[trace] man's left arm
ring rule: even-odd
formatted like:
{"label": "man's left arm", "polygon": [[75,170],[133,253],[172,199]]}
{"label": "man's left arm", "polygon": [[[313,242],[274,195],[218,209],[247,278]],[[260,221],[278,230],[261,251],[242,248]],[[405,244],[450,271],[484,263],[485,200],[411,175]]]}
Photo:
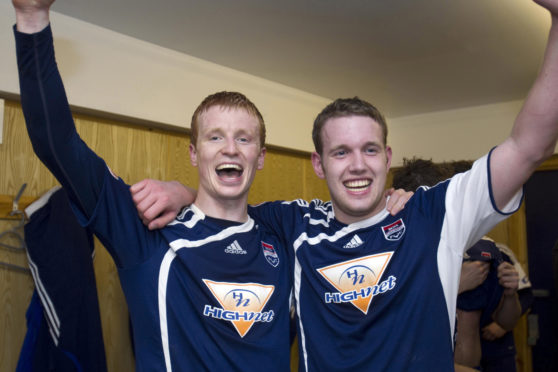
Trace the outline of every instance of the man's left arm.
{"label": "man's left arm", "polygon": [[538,4],[549,10],[552,21],[542,67],[536,80],[521,110],[516,119],[510,136],[499,146],[493,151],[490,161],[492,188],[494,200],[498,209],[502,210],[542,162],[554,153],[554,149],[558,138],[558,0],[533,0]]}

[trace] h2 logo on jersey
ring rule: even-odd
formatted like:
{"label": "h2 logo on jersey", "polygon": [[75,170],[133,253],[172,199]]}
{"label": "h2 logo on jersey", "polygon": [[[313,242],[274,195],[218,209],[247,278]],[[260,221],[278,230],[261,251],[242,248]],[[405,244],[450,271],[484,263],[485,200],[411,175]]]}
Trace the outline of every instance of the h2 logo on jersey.
{"label": "h2 logo on jersey", "polygon": [[324,302],[328,303],[352,303],[354,306],[365,314],[367,314],[370,304],[374,296],[392,289],[395,287],[396,278],[392,276],[380,283],[380,281],[387,266],[394,252],[385,252],[339,263],[318,269],[317,270],[338,292],[325,292]]}
{"label": "h2 logo on jersey", "polygon": [[271,322],[275,315],[273,311],[261,312],[274,292],[274,286],[255,283],[241,283],[219,282],[202,279],[222,308],[214,307],[206,304],[202,315],[231,322],[241,337],[245,336],[255,322]]}

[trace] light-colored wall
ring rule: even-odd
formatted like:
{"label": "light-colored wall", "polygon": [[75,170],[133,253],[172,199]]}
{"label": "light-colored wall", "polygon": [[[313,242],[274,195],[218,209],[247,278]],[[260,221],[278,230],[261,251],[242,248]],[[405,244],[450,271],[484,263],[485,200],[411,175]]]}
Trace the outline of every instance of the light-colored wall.
{"label": "light-colored wall", "polygon": [[[52,18],[58,59],[71,104],[75,106],[182,128],[189,127],[190,116],[196,106],[206,95],[219,90],[238,90],[250,97],[262,111],[268,125],[268,144],[304,151],[313,151],[310,133],[314,117],[330,100],[173,51],[135,39],[53,12]],[[390,128],[389,143],[394,149],[394,166],[399,166],[404,157],[420,156],[438,161],[478,158],[503,140],[508,134],[522,102],[515,101],[398,118],[387,118]],[[0,58],[0,92],[15,94],[19,92],[13,40],[11,29],[15,17],[10,2],[1,2],[0,9],[0,47],[5,58]]]}
{"label": "light-colored wall", "polygon": [[388,121],[389,128],[388,143],[393,147],[393,164],[401,165],[403,157],[410,157],[431,158],[436,162],[467,159],[472,160],[479,158],[489,151],[492,147],[502,142],[509,134],[515,118],[521,107],[522,101],[508,102],[412,116],[396,118]]}

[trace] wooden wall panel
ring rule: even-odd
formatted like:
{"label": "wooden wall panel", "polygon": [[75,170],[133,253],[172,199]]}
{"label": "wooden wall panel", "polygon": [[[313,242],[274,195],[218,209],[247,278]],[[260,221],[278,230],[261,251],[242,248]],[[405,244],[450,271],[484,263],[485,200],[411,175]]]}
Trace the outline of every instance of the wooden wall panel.
{"label": "wooden wall panel", "polygon": [[[25,334],[22,330],[26,329],[25,311],[30,301],[33,290],[33,282],[30,273],[26,273],[3,267],[0,267],[0,328],[3,332],[0,332],[0,371],[14,371],[17,364],[20,350]],[[0,261],[6,263],[23,267],[27,267],[27,259],[24,251],[14,251],[0,247]],[[18,221],[0,219],[0,232],[13,228],[18,225]],[[0,239],[0,242],[13,246],[19,246],[20,242],[16,238],[5,236]]]}
{"label": "wooden wall panel", "polygon": [[324,201],[330,200],[330,195],[325,180],[318,178],[314,171],[312,164],[310,160],[310,156],[308,156],[308,159],[303,162],[304,186],[304,199],[309,200],[316,199],[320,199]]}
{"label": "wooden wall panel", "polygon": [[189,153],[189,147],[190,141],[187,135],[174,134],[167,136],[167,142],[168,154],[166,168],[166,176],[163,180],[176,180],[191,187],[197,187],[198,183],[198,176],[197,169],[191,165]]}
{"label": "wooden wall panel", "polygon": [[56,180],[34,154],[25,128],[25,124],[22,112],[18,104],[10,101],[5,101],[4,126],[4,140],[0,147],[0,194],[5,195],[15,195],[19,190],[23,183],[27,183],[27,187],[25,191],[24,195],[39,195],[57,184]]}
{"label": "wooden wall panel", "polygon": [[249,203],[258,203],[271,200],[289,200],[303,197],[302,178],[302,166],[300,158],[270,150],[267,152],[263,169],[257,172],[249,197]]}

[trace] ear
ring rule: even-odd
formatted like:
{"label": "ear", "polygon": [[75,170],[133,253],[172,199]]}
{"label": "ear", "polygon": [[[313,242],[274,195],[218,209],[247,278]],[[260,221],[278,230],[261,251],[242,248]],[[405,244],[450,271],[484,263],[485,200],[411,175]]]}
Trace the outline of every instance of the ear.
{"label": "ear", "polygon": [[197,167],[197,152],[195,147],[192,143],[191,145],[190,143],[189,148],[190,159],[192,166]]}
{"label": "ear", "polygon": [[391,165],[392,157],[392,150],[390,146],[386,146],[386,151],[385,149],[387,161],[387,171],[389,171]]}
{"label": "ear", "polygon": [[325,173],[322,166],[321,157],[317,152],[313,152],[311,155],[311,159],[313,167],[315,172],[318,177],[324,179],[325,177]]}
{"label": "ear", "polygon": [[258,157],[257,168],[257,170],[259,170],[263,169],[264,165],[264,160],[266,152],[266,148],[264,147],[263,146]]}

